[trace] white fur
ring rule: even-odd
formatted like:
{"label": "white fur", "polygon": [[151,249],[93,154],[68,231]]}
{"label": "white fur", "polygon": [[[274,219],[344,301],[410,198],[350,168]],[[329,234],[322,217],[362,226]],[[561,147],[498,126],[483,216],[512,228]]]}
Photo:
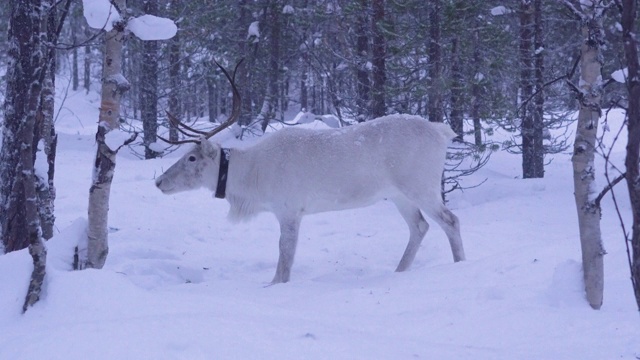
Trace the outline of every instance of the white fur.
{"label": "white fur", "polygon": [[[456,135],[447,125],[429,122],[417,116],[405,115],[391,115],[364,123],[339,129],[319,130],[292,128],[282,129],[247,149],[231,149],[226,195],[230,205],[229,219],[236,221],[249,219],[258,212],[266,211],[274,213],[280,223],[281,231],[278,267],[273,283],[288,282],[295,251],[301,217],[307,214],[362,207],[386,198],[393,201],[409,226],[411,238],[396,271],[406,270],[410,265],[428,228],[422,212],[437,222],[445,231],[449,240],[455,261],[465,260],[457,217],[446,208],[441,201],[440,186],[448,142]],[[215,191],[218,176],[220,145],[202,141],[157,179],[156,184],[164,193],[171,193],[204,187]]]}

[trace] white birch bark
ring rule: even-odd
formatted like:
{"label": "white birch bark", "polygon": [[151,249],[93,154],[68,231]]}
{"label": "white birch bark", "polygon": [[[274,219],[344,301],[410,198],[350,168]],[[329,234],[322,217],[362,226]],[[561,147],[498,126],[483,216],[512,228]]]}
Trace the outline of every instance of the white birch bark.
{"label": "white birch bark", "polygon": [[[601,115],[600,103],[602,91],[602,80],[601,76],[602,56],[600,47],[603,42],[602,13],[593,5],[582,9],[583,13],[582,29],[583,41],[581,52],[580,67],[579,100],[580,104],[574,149],[572,159],[574,183],[574,194],[578,217],[583,266],[584,282],[587,300],[592,308],[599,309],[603,301],[604,280],[603,257],[606,253],[604,249],[601,236],[600,223],[601,210],[594,202],[597,193],[595,186],[595,177],[594,156],[596,148],[596,138],[599,119]],[[595,1],[596,5],[601,6],[600,1]]]}
{"label": "white birch bark", "polygon": [[[125,14],[121,13],[121,18],[105,36],[105,54],[103,68],[101,100],[98,129],[96,135],[97,150],[89,196],[87,239],[86,248],[80,244],[78,251],[80,258],[78,268],[103,268],[108,252],[108,217],[110,193],[116,162],[116,150],[112,150],[105,142],[106,134],[119,127],[120,103],[122,95],[130,86],[121,73],[122,48],[125,35],[126,22]],[[125,9],[125,0],[111,0],[118,10]]]}
{"label": "white birch bark", "polygon": [[[105,43],[99,123],[96,135],[97,150],[94,165],[92,182],[89,195],[87,235],[86,242],[78,246],[74,263],[75,268],[103,268],[108,252],[108,217],[110,193],[116,162],[116,155],[119,149],[135,140],[137,133],[114,150],[106,142],[106,135],[120,126],[120,104],[123,94],[130,88],[130,84],[122,74],[122,51],[126,33],[130,31],[143,40],[168,40],[176,34],[178,28],[171,20],[145,15],[130,20],[126,11],[126,0],[109,0],[110,8],[108,13],[102,13],[96,9],[103,7],[105,0],[85,0],[83,4],[85,8],[85,17],[91,26],[106,26]],[[151,19],[155,21],[147,22],[141,19]],[[87,11],[87,7],[98,12]]]}

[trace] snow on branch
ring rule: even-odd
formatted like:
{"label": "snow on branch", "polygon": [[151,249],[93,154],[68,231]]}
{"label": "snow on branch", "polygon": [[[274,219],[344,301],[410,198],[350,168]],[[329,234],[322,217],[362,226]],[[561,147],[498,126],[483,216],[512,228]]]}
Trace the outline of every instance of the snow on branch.
{"label": "snow on branch", "polygon": [[[166,40],[172,38],[177,32],[177,27],[174,22],[170,19],[159,17],[152,15],[143,15],[128,20],[126,29],[142,40]],[[109,0],[83,0],[84,15],[90,27],[97,29],[103,29],[106,31],[112,31],[114,23],[122,19],[116,8],[113,6]]]}
{"label": "snow on branch", "polygon": [[113,27],[113,23],[119,21],[121,18],[116,8],[111,4],[109,0],[83,0],[83,14],[89,26],[95,29],[103,29],[106,31],[111,31]]}
{"label": "snow on branch", "polygon": [[170,19],[159,17],[152,15],[142,15],[142,16],[129,20],[126,28],[136,35],[140,40],[168,40],[175,36],[177,32],[177,27],[174,22]]}

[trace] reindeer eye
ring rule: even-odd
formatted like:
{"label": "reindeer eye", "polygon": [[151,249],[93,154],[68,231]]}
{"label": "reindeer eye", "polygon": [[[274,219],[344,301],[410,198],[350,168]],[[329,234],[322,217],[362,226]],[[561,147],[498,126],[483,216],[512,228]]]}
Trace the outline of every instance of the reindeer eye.
{"label": "reindeer eye", "polygon": [[196,157],[193,155],[192,155],[188,157],[188,161],[193,162],[197,161],[196,160]]}

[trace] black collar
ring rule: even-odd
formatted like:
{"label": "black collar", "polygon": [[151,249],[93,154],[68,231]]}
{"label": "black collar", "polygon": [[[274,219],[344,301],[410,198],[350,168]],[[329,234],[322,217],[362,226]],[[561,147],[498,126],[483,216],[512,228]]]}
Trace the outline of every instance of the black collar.
{"label": "black collar", "polygon": [[221,153],[217,186],[215,194],[216,198],[224,199],[226,194],[226,186],[228,174],[229,158],[230,149],[226,149],[222,148]]}

